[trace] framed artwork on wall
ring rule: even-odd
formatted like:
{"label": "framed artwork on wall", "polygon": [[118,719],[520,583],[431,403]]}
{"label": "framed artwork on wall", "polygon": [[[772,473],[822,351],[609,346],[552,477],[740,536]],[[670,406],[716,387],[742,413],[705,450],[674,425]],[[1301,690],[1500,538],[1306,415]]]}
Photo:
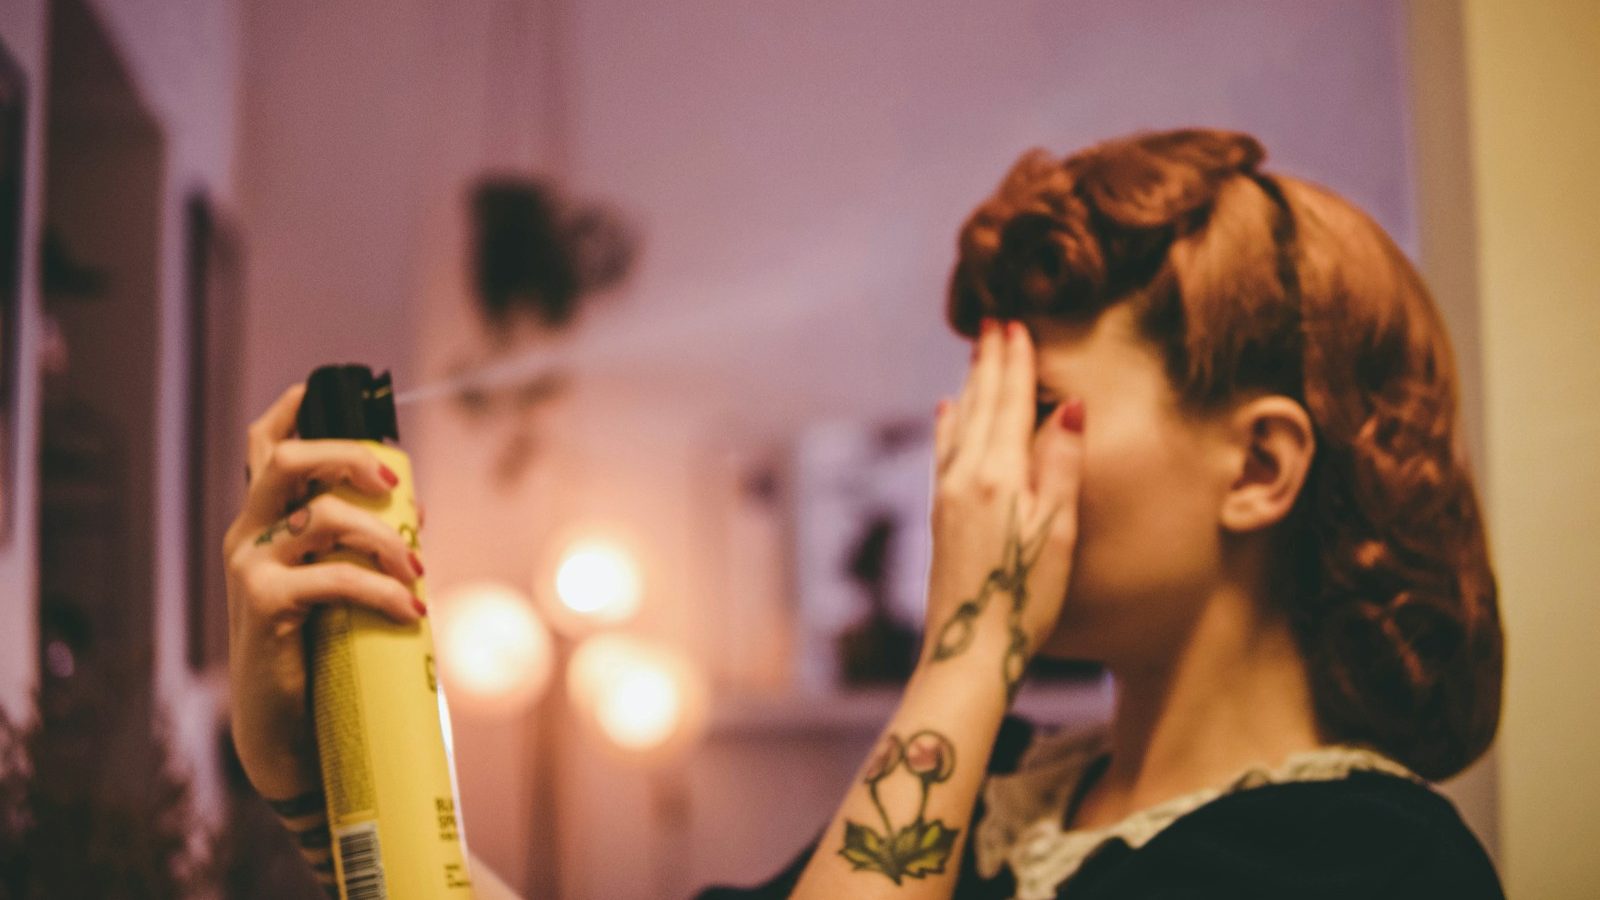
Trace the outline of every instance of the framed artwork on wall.
{"label": "framed artwork on wall", "polygon": [[27,121],[26,86],[23,74],[4,45],[0,43],[0,546],[9,543],[14,529],[17,442],[16,431],[21,281],[22,203],[25,186],[24,160],[27,145],[24,133]]}
{"label": "framed artwork on wall", "polygon": [[[916,663],[925,626],[924,609],[932,552],[930,521],[933,498],[934,449],[931,422],[918,419],[818,423],[802,432],[796,443],[792,463],[796,595],[795,662],[798,688],[812,695],[903,683]],[[1037,657],[1027,667],[1027,683],[1039,685],[1099,683],[1104,673],[1094,662]]]}
{"label": "framed artwork on wall", "polygon": [[891,419],[878,421],[838,421],[819,423],[805,430],[796,442],[793,459],[795,568],[798,616],[796,640],[798,684],[803,691],[814,693],[900,683],[910,674],[919,646],[931,549],[929,518],[932,498],[933,440],[930,422]]}
{"label": "framed artwork on wall", "polygon": [[221,542],[232,513],[242,501],[245,487],[243,473],[245,423],[234,421],[239,406],[242,297],[242,243],[236,228],[203,191],[191,194],[185,207],[187,328],[189,343],[189,414],[187,519],[189,523],[187,654],[191,667],[198,672],[226,663],[227,613]]}

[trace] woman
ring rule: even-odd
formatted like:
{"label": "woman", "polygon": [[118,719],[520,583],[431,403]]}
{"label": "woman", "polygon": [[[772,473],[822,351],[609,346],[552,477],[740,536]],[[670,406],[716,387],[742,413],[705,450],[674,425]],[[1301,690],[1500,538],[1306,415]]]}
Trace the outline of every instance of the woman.
{"label": "woman", "polygon": [[[973,366],[959,398],[938,407],[932,561],[924,651],[899,707],[821,837],[767,885],[718,897],[1501,897],[1493,867],[1452,806],[1425,783],[1458,773],[1485,752],[1498,726],[1502,650],[1494,583],[1473,487],[1455,440],[1456,382],[1448,341],[1423,283],[1390,240],[1364,214],[1322,187],[1258,171],[1265,152],[1247,134],[1185,129],[1106,142],[1062,159],[1027,153],[964,227],[949,297],[949,322],[974,341]],[[409,618],[407,560],[391,534],[327,499],[318,539],[281,549],[255,542],[316,477],[385,490],[377,464],[354,448],[285,441],[292,393],[252,431],[252,466],[268,464],[229,540],[235,627],[235,733],[252,780],[269,799],[316,788],[303,713],[303,668],[295,635],[308,604],[343,597]],[[1039,736],[1004,713],[1028,662],[1038,654],[1102,661],[1117,684],[1114,720],[1102,733]],[[337,539],[373,550],[393,577],[293,563],[300,553]]]}

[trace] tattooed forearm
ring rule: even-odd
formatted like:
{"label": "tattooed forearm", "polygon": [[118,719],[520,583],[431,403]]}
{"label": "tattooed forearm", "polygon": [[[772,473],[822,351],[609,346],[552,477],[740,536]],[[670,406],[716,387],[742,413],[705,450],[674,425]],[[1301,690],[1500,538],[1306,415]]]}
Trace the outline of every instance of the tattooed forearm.
{"label": "tattooed forearm", "polygon": [[283,825],[295,839],[299,852],[313,872],[320,885],[334,898],[338,898],[338,892],[327,817],[325,795],[320,790],[283,800],[267,800],[268,804],[278,816]]}
{"label": "tattooed forearm", "polygon": [[940,629],[932,656],[933,660],[940,661],[960,655],[971,645],[979,616],[984,612],[995,594],[1010,596],[1011,605],[1007,615],[1008,642],[1001,673],[1009,701],[1015,698],[1027,661],[1027,636],[1022,627],[1022,616],[1028,600],[1027,579],[1041,552],[1054,513],[1044,521],[1032,537],[1024,539],[1017,521],[1016,498],[1012,499],[1006,543],[1000,564],[987,575],[976,596],[962,602]]}
{"label": "tattooed forearm", "polygon": [[[931,730],[922,730],[903,740],[893,734],[887,735],[875,751],[863,779],[883,827],[882,833],[871,826],[847,820],[840,855],[851,862],[856,871],[877,871],[899,885],[905,877],[920,878],[943,872],[959,832],[938,819],[927,821],[926,814],[929,793],[933,785],[947,781],[955,771],[955,747],[946,736]],[[901,769],[919,782],[920,796],[914,819],[902,827],[896,828],[879,794],[879,785]]]}

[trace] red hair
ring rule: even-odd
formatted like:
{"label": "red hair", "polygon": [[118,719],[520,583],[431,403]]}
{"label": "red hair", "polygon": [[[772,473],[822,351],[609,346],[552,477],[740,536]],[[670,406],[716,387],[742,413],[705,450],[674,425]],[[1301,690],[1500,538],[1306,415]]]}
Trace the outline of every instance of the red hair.
{"label": "red hair", "polygon": [[1203,414],[1260,391],[1289,396],[1304,406],[1316,430],[1317,450],[1294,510],[1280,530],[1291,560],[1285,602],[1309,668],[1319,725],[1328,738],[1372,745],[1433,780],[1455,775],[1486,751],[1498,727],[1502,688],[1503,647],[1495,583],[1473,482],[1456,440],[1457,382],[1449,338],[1424,283],[1394,242],[1365,213],[1327,189],[1298,179],[1258,171],[1266,152],[1249,134],[1187,129],[1136,135],[1095,145],[1060,160],[1040,150],[1026,152],[963,227],[947,307],[948,322],[961,334],[973,336],[982,317],[1040,316],[1090,322],[1112,304],[1131,303],[1143,337],[1161,350],[1169,381],[1185,410]]}

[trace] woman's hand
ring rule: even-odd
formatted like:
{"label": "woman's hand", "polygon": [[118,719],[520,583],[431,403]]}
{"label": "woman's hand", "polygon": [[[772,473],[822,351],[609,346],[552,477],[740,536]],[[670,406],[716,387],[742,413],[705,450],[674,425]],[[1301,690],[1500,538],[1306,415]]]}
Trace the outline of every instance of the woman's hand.
{"label": "woman's hand", "polygon": [[[320,776],[308,706],[302,628],[311,610],[319,603],[346,601],[377,610],[402,623],[415,622],[425,611],[411,589],[421,567],[397,531],[370,513],[324,491],[329,485],[347,484],[362,492],[383,495],[395,485],[395,477],[368,448],[352,440],[293,440],[294,419],[305,389],[298,384],[284,393],[249,430],[248,493],[243,507],[224,537],[230,628],[229,662],[233,736],[244,770],[257,790],[268,799],[296,798],[319,789]],[[335,549],[356,550],[373,558],[381,573],[351,562],[317,562],[317,558]]]}
{"label": "woman's hand", "polygon": [[798,900],[830,900],[838,897],[922,900],[952,896],[977,797],[1005,710],[1028,658],[1054,627],[1061,608],[1077,533],[1077,502],[1082,453],[1082,402],[1065,402],[1036,428],[1034,352],[1027,332],[1018,325],[1006,330],[986,321],[960,401],[941,405],[936,424],[936,487],[932,514],[933,548],[924,657],[872,753],[867,757],[791,895]]}
{"label": "woman's hand", "polygon": [[972,369],[957,403],[941,402],[936,425],[936,483],[932,513],[933,547],[923,664],[932,666],[973,652],[993,657],[1009,698],[1014,694],[1030,656],[1055,627],[1064,597],[1076,538],[1084,411],[1081,399],[1061,403],[1036,429],[1036,383],[1034,349],[1029,332],[1020,322],[986,320],[976,344]]}

